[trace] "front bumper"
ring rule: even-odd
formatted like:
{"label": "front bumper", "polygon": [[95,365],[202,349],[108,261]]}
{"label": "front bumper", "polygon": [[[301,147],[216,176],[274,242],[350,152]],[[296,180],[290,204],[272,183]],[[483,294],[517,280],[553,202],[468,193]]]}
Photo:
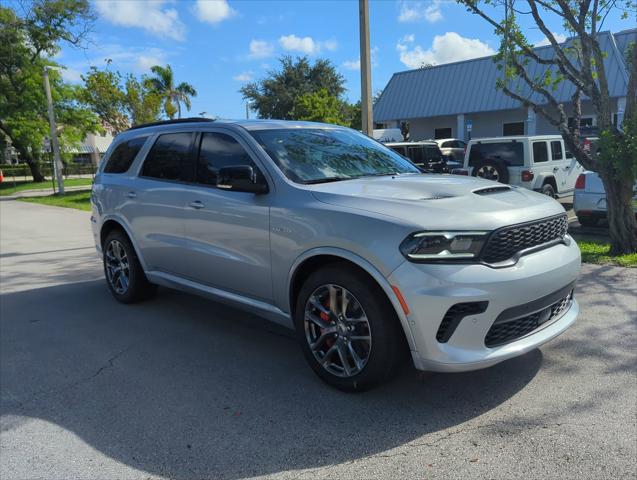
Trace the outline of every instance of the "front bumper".
{"label": "front bumper", "polygon": [[[548,297],[576,281],[580,268],[580,251],[572,239],[568,245],[562,244],[521,257],[517,263],[511,267],[496,269],[481,265],[445,265],[404,263],[389,276],[390,283],[399,288],[410,310],[407,318],[415,348],[412,354],[416,368],[422,370],[452,372],[484,368],[532,350],[562,333],[576,320],[579,310],[578,302],[574,299],[568,309],[557,319],[518,339],[490,348],[485,345],[485,338],[496,320],[503,312]],[[482,313],[472,313],[462,319],[446,342],[440,342],[436,337],[443,318],[449,309],[457,303],[489,302]]]}

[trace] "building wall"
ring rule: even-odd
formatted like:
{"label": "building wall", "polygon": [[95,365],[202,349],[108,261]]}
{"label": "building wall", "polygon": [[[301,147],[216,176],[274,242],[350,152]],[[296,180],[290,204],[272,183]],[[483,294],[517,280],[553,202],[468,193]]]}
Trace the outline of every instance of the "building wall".
{"label": "building wall", "polygon": [[[472,122],[471,138],[498,137],[503,135],[503,127],[505,123],[524,122],[524,134],[529,134],[529,128],[528,113],[526,108],[464,114],[465,132],[458,132],[458,116],[454,115],[437,117],[409,119],[411,140],[434,139],[436,128],[451,128],[452,137],[468,140],[469,136],[466,127],[468,120]],[[558,134],[557,129],[538,113],[535,120],[535,135]],[[582,117],[594,116],[593,109],[589,102],[584,102],[582,106]],[[613,112],[617,113],[617,101],[613,98],[612,103]],[[392,127],[400,121],[386,123]],[[566,113],[571,113],[570,106],[566,105]],[[593,125],[598,124],[594,118]]]}

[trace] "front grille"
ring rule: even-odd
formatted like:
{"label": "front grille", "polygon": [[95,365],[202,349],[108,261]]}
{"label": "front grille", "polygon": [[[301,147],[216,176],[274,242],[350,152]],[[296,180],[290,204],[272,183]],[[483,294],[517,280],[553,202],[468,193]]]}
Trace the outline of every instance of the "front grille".
{"label": "front grille", "polygon": [[571,307],[573,296],[573,289],[565,296],[544,308],[529,315],[510,320],[506,319],[499,319],[492,325],[485,338],[485,345],[488,347],[496,347],[513,341],[519,339],[552,322],[560,318]]}
{"label": "front grille", "polygon": [[517,253],[523,250],[557,240],[561,239],[566,235],[568,227],[568,221],[566,213],[560,215],[536,221],[505,227],[494,231],[489,237],[482,253],[482,259],[488,263],[496,263],[511,259]]}
{"label": "front grille", "polygon": [[486,309],[488,304],[487,300],[480,302],[466,302],[453,305],[446,313],[440,325],[435,338],[441,343],[446,343],[454,332],[462,319],[467,316],[483,313]]}

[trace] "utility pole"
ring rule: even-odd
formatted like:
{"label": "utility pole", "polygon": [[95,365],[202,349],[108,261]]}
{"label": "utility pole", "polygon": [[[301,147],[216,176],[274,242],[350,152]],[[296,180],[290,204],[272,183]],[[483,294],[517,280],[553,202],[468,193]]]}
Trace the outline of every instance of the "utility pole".
{"label": "utility pole", "polygon": [[373,116],[371,90],[371,66],[370,43],[369,18],[369,7],[368,0],[359,0],[359,18],[360,40],[360,60],[361,82],[361,97],[362,119],[362,131],[370,137],[373,133]]}
{"label": "utility pole", "polygon": [[249,103],[246,103],[245,105],[246,115],[246,119],[250,119],[249,113],[250,109],[249,107]]}
{"label": "utility pole", "polygon": [[62,176],[62,168],[63,168],[60,156],[60,149],[57,134],[57,130],[54,113],[48,71],[50,67],[45,66],[44,71],[44,83],[47,100],[49,121],[50,122],[51,142],[53,154],[53,163],[58,186],[58,193],[64,196],[64,184]]}

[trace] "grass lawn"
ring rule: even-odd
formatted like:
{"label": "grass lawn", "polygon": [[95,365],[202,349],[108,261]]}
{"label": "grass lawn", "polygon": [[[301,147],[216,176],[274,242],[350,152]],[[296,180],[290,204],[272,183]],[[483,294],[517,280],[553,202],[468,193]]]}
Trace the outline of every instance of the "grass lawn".
{"label": "grass lawn", "polygon": [[[52,189],[52,184],[50,180],[45,182],[19,181],[15,181],[15,188],[13,181],[9,180],[5,177],[4,182],[0,183],[0,196],[11,195],[15,193],[30,190]],[[64,186],[88,186],[92,184],[92,178],[73,178],[64,180]]]}
{"label": "grass lawn", "polygon": [[69,192],[62,196],[60,195],[54,195],[38,197],[29,197],[21,198],[18,200],[32,203],[36,203],[46,205],[73,208],[81,210],[90,211],[91,209],[90,199],[91,193],[90,191],[80,191],[78,192]]}
{"label": "grass lawn", "polygon": [[584,262],[598,264],[611,264],[626,267],[637,267],[637,253],[617,256],[613,257],[608,255],[611,246],[607,243],[598,241],[577,241],[582,254],[582,261]]}

